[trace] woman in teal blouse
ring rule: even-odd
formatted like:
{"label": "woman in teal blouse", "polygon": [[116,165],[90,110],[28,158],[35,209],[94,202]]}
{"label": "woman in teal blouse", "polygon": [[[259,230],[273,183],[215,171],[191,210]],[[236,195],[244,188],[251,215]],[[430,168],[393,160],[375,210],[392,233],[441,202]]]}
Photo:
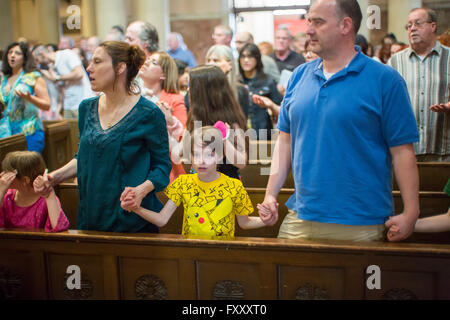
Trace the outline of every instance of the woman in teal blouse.
{"label": "woman in teal blouse", "polygon": [[128,210],[141,205],[152,210],[159,211],[163,207],[155,193],[164,189],[168,185],[171,166],[169,155],[168,139],[164,115],[156,105],[135,93],[134,79],[145,60],[145,54],[136,46],[130,46],[125,43],[112,41],[103,43],[95,52],[91,63],[87,69],[90,75],[92,89],[97,92],[104,92],[102,96],[84,100],[79,107],[79,123],[80,141],[78,153],[70,163],[49,175],[48,187],[37,191],[45,194],[51,186],[77,175],[79,192],[78,229],[87,230],[122,232],[158,232],[157,228]]}

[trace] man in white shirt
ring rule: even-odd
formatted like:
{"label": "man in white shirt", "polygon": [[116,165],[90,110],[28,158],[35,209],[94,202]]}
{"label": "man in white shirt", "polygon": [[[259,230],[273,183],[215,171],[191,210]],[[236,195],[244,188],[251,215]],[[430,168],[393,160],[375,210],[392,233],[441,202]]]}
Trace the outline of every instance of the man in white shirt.
{"label": "man in white shirt", "polygon": [[39,70],[48,80],[57,83],[63,82],[64,103],[63,101],[64,119],[78,119],[78,107],[82,100],[94,96],[94,94],[91,89],[89,78],[82,65],[82,63],[78,55],[71,50],[61,50],[54,52],[50,52],[46,47],[42,47],[35,50],[35,55],[37,58],[39,63],[44,63],[52,66],[47,70]]}

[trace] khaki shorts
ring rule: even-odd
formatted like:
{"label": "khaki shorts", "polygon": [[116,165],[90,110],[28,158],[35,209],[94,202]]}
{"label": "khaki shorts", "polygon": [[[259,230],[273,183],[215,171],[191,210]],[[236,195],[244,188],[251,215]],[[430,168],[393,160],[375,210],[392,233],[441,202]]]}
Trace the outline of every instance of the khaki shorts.
{"label": "khaki shorts", "polygon": [[63,118],[66,119],[74,119],[78,120],[78,110],[64,110]]}
{"label": "khaki shorts", "polygon": [[279,230],[278,238],[295,239],[306,239],[310,240],[319,239],[345,240],[352,241],[384,241],[386,237],[385,225],[379,225],[359,226],[323,223],[298,219],[296,212],[289,210]]}

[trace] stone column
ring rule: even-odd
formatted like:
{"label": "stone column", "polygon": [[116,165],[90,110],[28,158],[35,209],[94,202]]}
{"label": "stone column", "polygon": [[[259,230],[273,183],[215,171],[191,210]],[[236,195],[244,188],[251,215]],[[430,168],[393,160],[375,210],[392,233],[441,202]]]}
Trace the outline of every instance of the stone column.
{"label": "stone column", "polygon": [[81,5],[81,20],[82,28],[81,30],[82,36],[87,38],[96,35],[97,33],[96,17],[95,10],[95,5],[94,1],[90,0],[82,0]]}
{"label": "stone column", "polygon": [[362,13],[363,18],[362,19],[360,28],[358,32],[358,34],[360,34],[364,36],[368,41],[369,39],[369,30],[367,25],[367,21],[368,15],[367,10],[370,5],[369,0],[358,0]]}
{"label": "stone column", "polygon": [[103,40],[105,38],[112,26],[116,25],[120,25],[126,28],[127,22],[127,8],[125,0],[95,0],[95,4],[96,30],[97,35]]}
{"label": "stone column", "polygon": [[159,46],[160,50],[165,50],[166,46],[166,39],[168,34],[170,30],[170,2],[167,0],[135,0],[133,16],[133,20],[138,20],[150,23],[157,29],[159,38]]}
{"label": "stone column", "polygon": [[0,47],[2,50],[6,48],[9,43],[13,42],[16,33],[15,26],[13,19],[12,10],[10,1],[0,1],[0,10],[1,14],[0,25],[0,30],[6,31],[0,33]]}
{"label": "stone column", "polygon": [[388,31],[394,33],[398,41],[408,43],[408,38],[407,31],[403,28],[406,24],[409,13],[412,9],[417,8],[422,6],[422,0],[389,0],[388,5]]}
{"label": "stone column", "polygon": [[36,0],[36,16],[41,18],[38,19],[39,27],[39,42],[44,43],[52,43],[59,44],[61,25],[60,27],[59,8],[59,0]]}

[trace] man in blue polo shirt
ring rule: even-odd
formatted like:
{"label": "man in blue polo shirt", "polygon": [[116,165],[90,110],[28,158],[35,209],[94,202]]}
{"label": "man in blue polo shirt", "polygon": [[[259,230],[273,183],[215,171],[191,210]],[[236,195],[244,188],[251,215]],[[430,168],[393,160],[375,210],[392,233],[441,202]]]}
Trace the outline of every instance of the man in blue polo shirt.
{"label": "man in blue polo shirt", "polygon": [[[272,174],[269,180],[264,203],[258,206],[261,218],[265,220],[276,220],[278,213],[277,196],[291,168],[295,183],[295,193],[286,204],[290,210],[280,229],[279,237],[286,238],[330,239],[361,241],[377,241],[385,238],[385,226],[393,229],[388,234],[389,241],[397,241],[407,238],[412,232],[419,213],[418,187],[419,183],[418,172],[412,144],[418,140],[418,133],[405,82],[396,70],[376,62],[362,54],[359,47],[354,47],[354,41],[362,19],[361,10],[356,0],[316,0],[312,6],[308,16],[309,23],[307,32],[312,50],[321,57],[296,69],[290,79],[279,117],[278,128],[280,132],[275,149],[272,164]],[[404,205],[403,213],[390,219],[394,212],[392,193],[392,166],[401,192]]]}

